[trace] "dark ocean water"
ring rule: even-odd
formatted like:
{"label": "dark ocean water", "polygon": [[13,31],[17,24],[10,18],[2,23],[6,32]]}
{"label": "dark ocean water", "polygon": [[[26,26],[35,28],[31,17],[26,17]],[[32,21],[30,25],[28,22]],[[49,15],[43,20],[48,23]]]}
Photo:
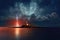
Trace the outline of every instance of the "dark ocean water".
{"label": "dark ocean water", "polygon": [[15,31],[16,32],[16,28],[6,28],[7,27],[3,28],[0,28],[0,40],[44,40],[42,39],[46,40],[47,38],[47,28],[18,28],[17,29],[19,29],[19,36],[16,37]]}
{"label": "dark ocean water", "polygon": [[[0,40],[60,40],[60,28],[7,28],[7,27],[4,27],[4,28],[0,27]],[[18,31],[19,32],[19,35],[16,36],[16,32]],[[18,30],[19,29],[19,30]],[[17,30],[17,31],[16,31]]]}

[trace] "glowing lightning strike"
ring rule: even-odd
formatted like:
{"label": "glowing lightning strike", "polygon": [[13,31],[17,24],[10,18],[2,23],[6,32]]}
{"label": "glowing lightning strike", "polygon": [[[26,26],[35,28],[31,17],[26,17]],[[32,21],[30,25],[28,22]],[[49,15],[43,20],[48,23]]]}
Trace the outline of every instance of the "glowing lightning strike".
{"label": "glowing lightning strike", "polygon": [[[19,28],[16,28],[15,31],[16,39],[18,40],[19,38]],[[16,27],[19,27],[18,18],[18,16],[16,16]]]}
{"label": "glowing lightning strike", "polygon": [[16,16],[16,27],[19,27],[18,18],[18,16]]}

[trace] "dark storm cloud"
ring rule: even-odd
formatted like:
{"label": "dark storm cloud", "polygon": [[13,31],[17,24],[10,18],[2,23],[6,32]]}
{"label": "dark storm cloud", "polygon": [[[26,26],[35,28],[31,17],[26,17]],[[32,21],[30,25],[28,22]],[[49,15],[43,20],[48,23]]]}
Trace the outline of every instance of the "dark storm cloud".
{"label": "dark storm cloud", "polygon": [[[24,14],[29,16],[24,16],[30,20],[31,24],[34,24],[35,25],[35,24],[40,26],[60,26],[60,23],[59,23],[60,22],[59,16],[60,16],[60,11],[59,11],[60,10],[60,7],[59,4],[60,4],[60,1],[59,0],[0,0],[0,18],[4,20],[4,19],[8,19],[10,17],[10,18],[13,17],[14,18],[15,16],[13,16],[17,14],[12,12],[11,14],[9,10],[12,8],[12,11],[15,10],[16,11],[16,9],[14,9],[15,6],[14,6],[16,2],[18,3],[18,2],[20,2],[19,4],[23,3],[23,6],[20,7],[26,7],[27,11],[29,7],[27,8],[27,5],[29,5],[31,3],[31,1],[35,2],[37,4],[37,6],[36,5],[37,8],[36,11],[33,14],[30,15],[29,14]],[[20,13],[21,13],[21,10],[20,10]],[[18,12],[19,10],[17,10]],[[32,19],[31,21],[30,19]],[[22,16],[22,15],[20,14]],[[35,6],[35,5],[34,5]],[[34,8],[33,8],[34,9]],[[19,15],[19,14],[18,14]],[[11,16],[10,16],[11,15]],[[48,24],[48,25],[47,25]]]}
{"label": "dark storm cloud", "polygon": [[[59,0],[44,0],[39,4],[40,5],[40,7],[44,9],[44,11],[43,10],[41,14],[42,14],[42,17],[38,15],[39,19],[37,20],[32,18],[33,21],[31,21],[33,25],[34,24],[34,25],[43,26],[43,27],[56,27],[56,26],[59,27],[60,25],[59,13],[60,13],[59,11],[60,9],[58,10],[58,7],[60,3],[59,3],[60,1]],[[39,21],[39,20],[44,20],[44,21]],[[53,13],[56,12],[56,14]],[[46,15],[48,15],[47,17]],[[53,14],[54,14],[54,17]],[[59,2],[58,1],[59,1]],[[58,3],[59,3],[59,4]],[[40,13],[40,12],[39,12]],[[57,17],[58,16],[58,17]],[[34,20],[35,20],[35,21]],[[35,24],[36,23],[36,24]]]}

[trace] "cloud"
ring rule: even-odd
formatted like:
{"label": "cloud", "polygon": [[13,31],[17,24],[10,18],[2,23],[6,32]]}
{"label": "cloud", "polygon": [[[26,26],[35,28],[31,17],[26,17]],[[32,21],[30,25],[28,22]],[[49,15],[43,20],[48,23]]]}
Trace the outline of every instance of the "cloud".
{"label": "cloud", "polygon": [[[33,1],[31,2],[27,5],[23,3],[17,2],[16,2],[14,6],[15,7],[11,6],[6,13],[8,14],[8,17],[5,19],[12,18],[16,18],[16,15],[20,18],[24,17],[29,20],[30,20],[32,15],[34,14],[35,15],[35,19],[40,21],[49,20],[51,19],[49,18],[56,18],[58,16],[56,12],[52,12],[51,14],[47,13],[50,12],[51,9],[50,9],[46,7],[38,7],[41,5],[36,4],[38,3],[34,1],[33,3]],[[32,18],[33,18],[33,17],[32,16]]]}
{"label": "cloud", "polygon": [[35,13],[35,12],[37,9],[37,3],[35,2],[31,2],[29,6],[29,7],[25,5],[25,7],[23,3],[20,4],[20,9],[23,15],[30,16]]}
{"label": "cloud", "polygon": [[33,14],[37,13],[37,9],[38,7],[36,2],[30,2],[30,4],[29,5],[23,4],[25,3],[16,2],[14,6],[15,7],[11,6],[8,10],[8,14],[7,12],[8,16],[7,18],[16,18],[16,15],[20,18],[24,17],[28,19],[29,20],[32,14]]}
{"label": "cloud", "polygon": [[[41,16],[42,15],[35,16],[35,17],[34,21],[36,19],[38,21],[42,21],[49,20],[53,19],[51,20],[58,18],[58,14],[55,12],[51,12],[53,13],[49,14]],[[33,18],[32,16],[31,18]]]}
{"label": "cloud", "polygon": [[57,13],[56,12],[52,12],[51,15],[48,16],[53,17],[55,18],[58,17]]}

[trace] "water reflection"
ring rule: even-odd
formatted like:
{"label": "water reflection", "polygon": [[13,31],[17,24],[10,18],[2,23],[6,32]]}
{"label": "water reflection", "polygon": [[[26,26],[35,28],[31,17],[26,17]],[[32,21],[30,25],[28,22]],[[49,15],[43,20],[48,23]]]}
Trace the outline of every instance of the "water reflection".
{"label": "water reflection", "polygon": [[[10,28],[6,27],[4,28],[0,27],[0,40],[42,40],[40,39],[46,38],[47,29],[45,28]],[[44,36],[45,36],[46,37],[44,37]]]}
{"label": "water reflection", "polygon": [[[31,36],[32,30],[31,28],[8,28],[4,27],[6,28],[0,28],[0,39],[4,40],[7,39],[5,40],[9,40],[12,39],[10,40],[15,40],[19,38],[20,40],[20,37],[26,37]],[[3,39],[4,37],[5,39]],[[9,38],[10,39],[8,39],[8,38]]]}

